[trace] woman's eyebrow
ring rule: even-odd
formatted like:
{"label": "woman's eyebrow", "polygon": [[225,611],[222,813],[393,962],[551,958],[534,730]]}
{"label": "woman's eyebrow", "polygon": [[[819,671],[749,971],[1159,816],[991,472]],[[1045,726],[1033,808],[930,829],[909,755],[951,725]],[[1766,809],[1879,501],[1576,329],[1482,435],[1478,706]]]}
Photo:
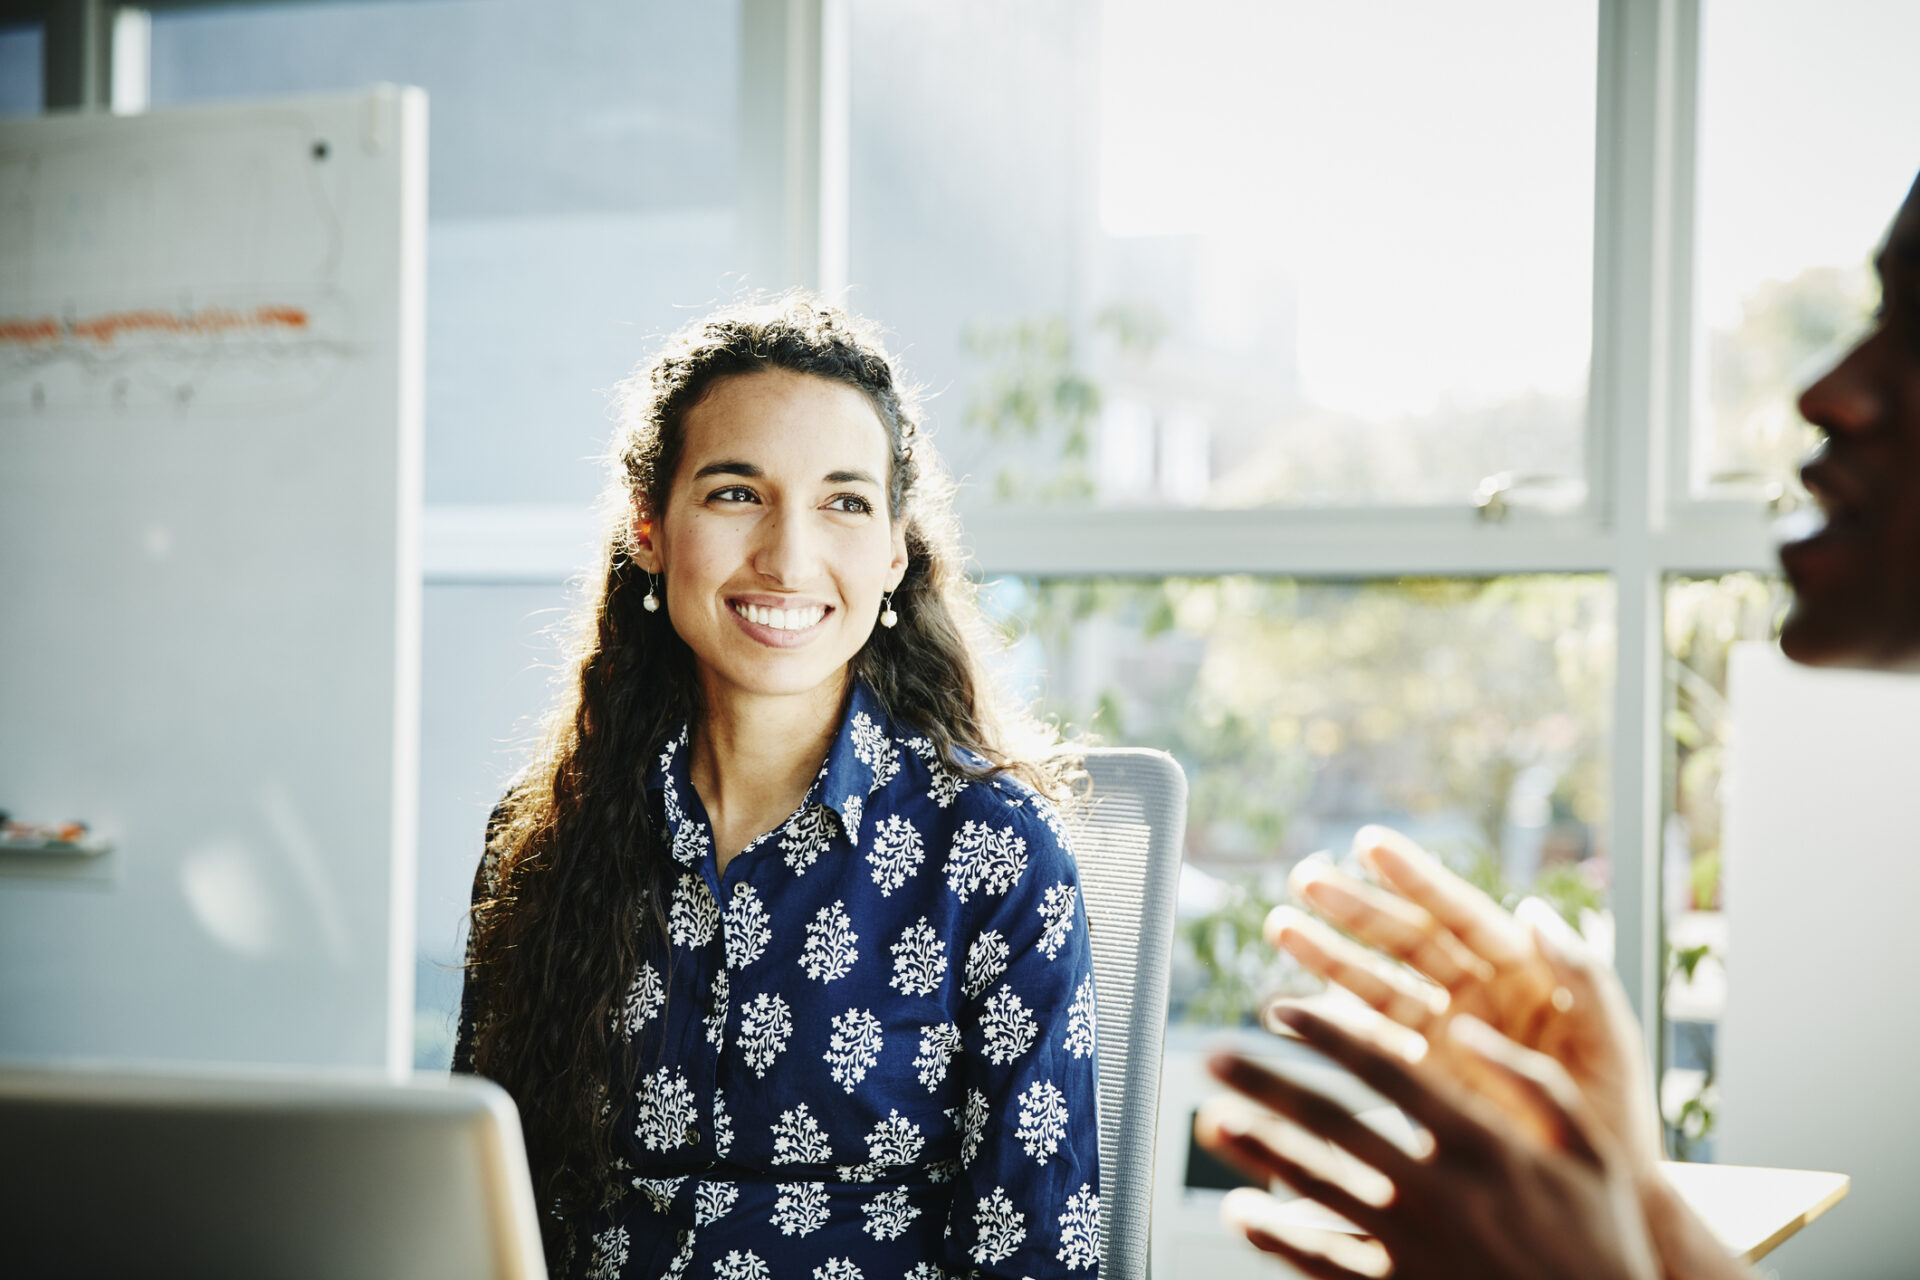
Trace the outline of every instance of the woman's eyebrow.
{"label": "woman's eyebrow", "polygon": [[751,478],[760,478],[765,474],[762,468],[754,464],[739,460],[719,460],[700,467],[694,474],[693,479],[697,480],[716,475],[735,475]]}
{"label": "woman's eyebrow", "polygon": [[827,473],[824,478],[827,483],[837,484],[852,483],[862,483],[878,487],[879,482],[868,472],[857,470],[838,470]]}

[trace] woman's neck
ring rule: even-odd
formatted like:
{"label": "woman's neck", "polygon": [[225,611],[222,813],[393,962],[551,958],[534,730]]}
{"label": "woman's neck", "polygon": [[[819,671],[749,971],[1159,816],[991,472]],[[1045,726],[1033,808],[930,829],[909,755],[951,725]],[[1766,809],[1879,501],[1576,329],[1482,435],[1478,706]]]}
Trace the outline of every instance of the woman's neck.
{"label": "woman's neck", "polygon": [[800,695],[764,696],[707,687],[703,717],[692,734],[689,774],[711,823],[720,874],[744,846],[788,817],[804,798],[838,729],[847,685],[845,678]]}

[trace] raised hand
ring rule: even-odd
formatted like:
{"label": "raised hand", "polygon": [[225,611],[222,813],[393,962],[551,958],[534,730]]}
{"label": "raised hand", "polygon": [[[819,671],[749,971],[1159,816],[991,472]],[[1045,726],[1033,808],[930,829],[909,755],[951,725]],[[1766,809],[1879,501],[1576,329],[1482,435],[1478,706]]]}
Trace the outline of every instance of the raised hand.
{"label": "raised hand", "polygon": [[[1201,1143],[1258,1178],[1276,1178],[1349,1220],[1375,1241],[1371,1258],[1361,1242],[1339,1241],[1319,1252],[1276,1221],[1278,1202],[1264,1192],[1244,1189],[1229,1194],[1224,1213],[1250,1242],[1317,1280],[1346,1280],[1385,1273],[1407,1280],[1435,1278],[1650,1280],[1661,1275],[1643,1215],[1642,1190],[1633,1170],[1559,1063],[1511,1042],[1471,1016],[1454,1016],[1446,1027],[1453,1063],[1413,1062],[1378,1038],[1342,1027],[1303,1008],[1282,1008],[1274,1015],[1313,1047],[1352,1072],[1426,1129],[1428,1149],[1411,1153],[1322,1095],[1239,1055],[1220,1055],[1209,1063],[1216,1076],[1258,1108],[1231,1097],[1207,1104],[1195,1125]],[[1364,1167],[1359,1178],[1330,1171],[1291,1140],[1301,1133],[1335,1146]],[[1529,1119],[1522,1127],[1509,1122],[1517,1111]]]}
{"label": "raised hand", "polygon": [[1661,1157],[1660,1124],[1639,1029],[1617,978],[1545,904],[1531,899],[1513,916],[1398,832],[1367,826],[1355,837],[1356,852],[1382,884],[1367,884],[1313,859],[1299,866],[1291,880],[1294,897],[1364,946],[1285,906],[1268,917],[1267,937],[1313,972],[1349,990],[1382,1015],[1428,1038],[1441,1065],[1463,1066],[1445,1026],[1458,1015],[1472,1015],[1514,1042],[1554,1058],[1578,1087],[1597,1120],[1614,1137],[1637,1170],[1648,1172]]}

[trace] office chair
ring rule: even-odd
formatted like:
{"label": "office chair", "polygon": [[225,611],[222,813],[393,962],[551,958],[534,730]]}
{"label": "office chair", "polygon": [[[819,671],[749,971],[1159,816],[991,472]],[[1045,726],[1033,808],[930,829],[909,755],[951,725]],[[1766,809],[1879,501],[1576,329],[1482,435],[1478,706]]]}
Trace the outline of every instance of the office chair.
{"label": "office chair", "polygon": [[1089,926],[1097,1000],[1101,1193],[1101,1274],[1104,1280],[1144,1280],[1148,1273],[1155,1142],[1171,947],[1186,814],[1187,782],[1178,764],[1164,752],[1125,748],[1090,749],[1084,762],[1091,784],[1087,802],[1068,817]]}

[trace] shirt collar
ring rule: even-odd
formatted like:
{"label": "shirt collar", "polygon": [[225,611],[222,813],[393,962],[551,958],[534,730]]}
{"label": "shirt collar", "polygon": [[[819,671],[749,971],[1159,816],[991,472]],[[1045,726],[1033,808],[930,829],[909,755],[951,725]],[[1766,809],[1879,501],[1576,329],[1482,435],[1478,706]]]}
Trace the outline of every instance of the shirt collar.
{"label": "shirt collar", "polygon": [[697,866],[712,850],[713,842],[708,824],[694,817],[705,818],[705,812],[690,781],[690,727],[683,723],[678,734],[666,741],[647,775],[647,788],[661,793],[667,832],[673,857],[684,865]]}
{"label": "shirt collar", "polygon": [[866,682],[855,680],[841,726],[809,798],[834,809],[849,839],[857,845],[868,798],[897,776],[900,766],[900,750],[894,739],[893,724]]}
{"label": "shirt collar", "polygon": [[[823,804],[835,812],[849,840],[857,844],[868,798],[899,774],[902,759],[891,721],[866,681],[855,679],[839,729],[802,805]],[[690,779],[690,726],[683,723],[678,734],[668,739],[647,773],[646,788],[661,793],[670,845],[676,860],[691,867],[712,850],[712,838]]]}

